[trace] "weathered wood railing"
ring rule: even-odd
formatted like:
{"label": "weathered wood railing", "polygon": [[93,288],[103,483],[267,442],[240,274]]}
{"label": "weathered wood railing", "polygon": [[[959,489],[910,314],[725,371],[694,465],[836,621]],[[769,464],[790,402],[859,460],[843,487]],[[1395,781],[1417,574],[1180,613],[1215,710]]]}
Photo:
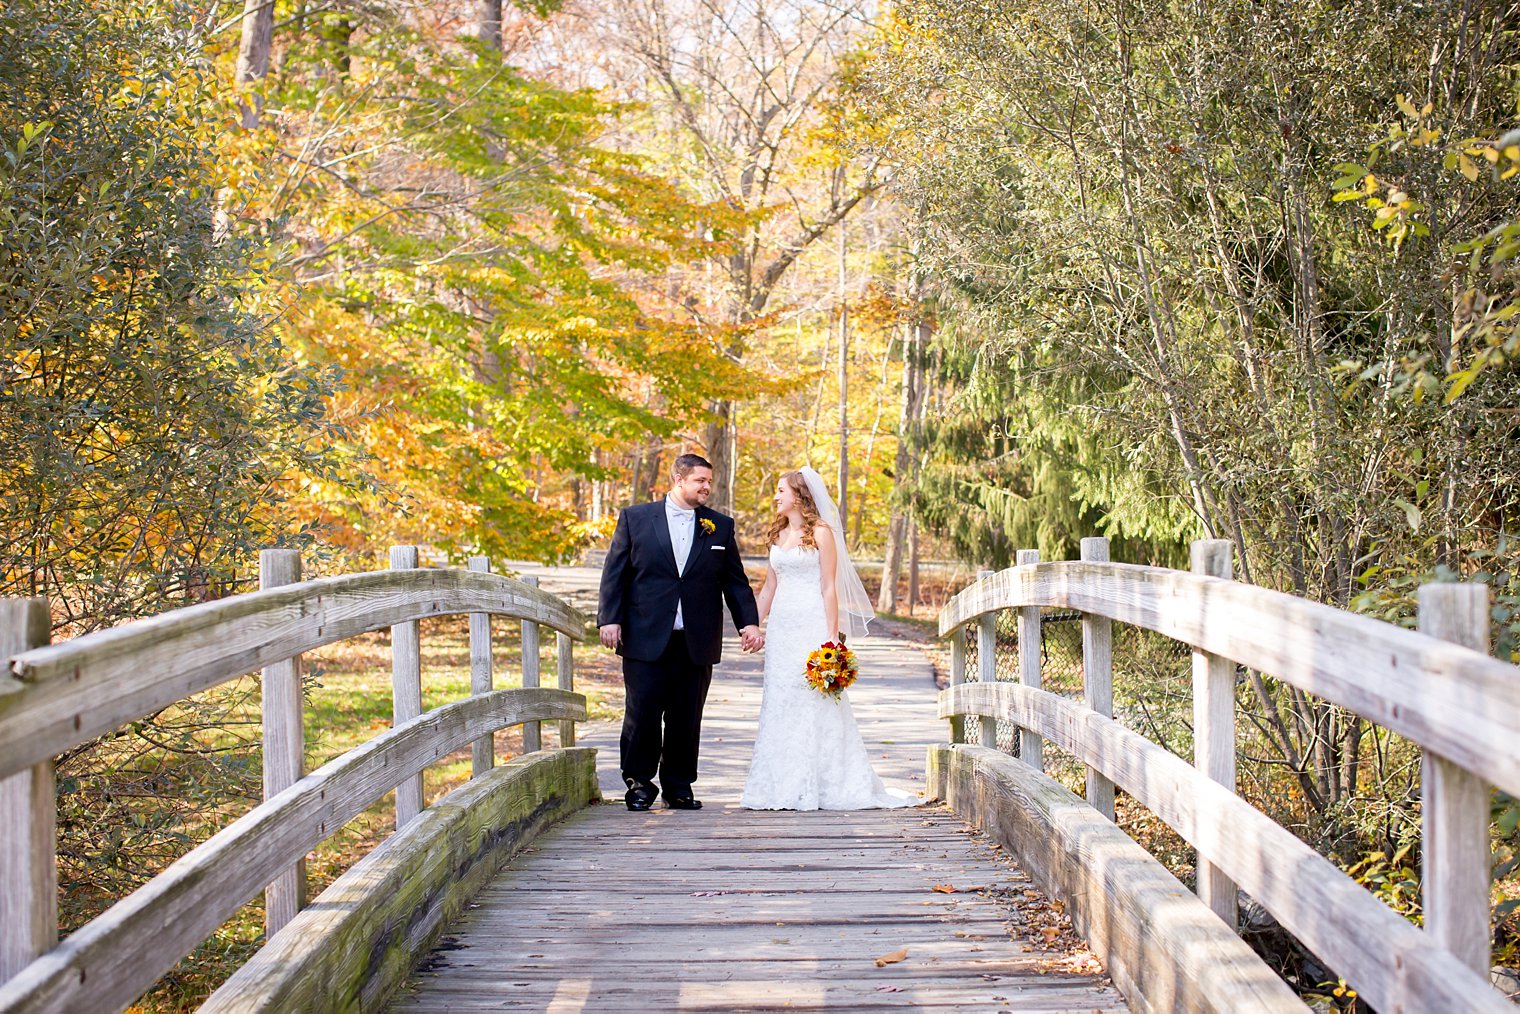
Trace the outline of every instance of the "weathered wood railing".
{"label": "weathered wood railing", "polygon": [[[485,558],[472,559],[469,570],[419,569],[416,546],[392,549],[391,570],[301,581],[300,558],[294,551],[268,550],[261,557],[261,590],[190,607],[61,643],[47,645],[48,607],[45,600],[0,600],[0,793],[0,959],[0,1011],[101,1011],[124,1008],[266,886],[267,935],[272,938],[302,909],[305,886],[301,861],[308,852],[394,788],[399,833],[422,811],[422,770],[473,743],[473,777],[486,776],[493,767],[492,733],[522,724],[527,751],[540,749],[539,722],[558,720],[564,748],[573,744],[573,722],[586,720],[585,697],[572,692],[571,642],[585,639],[587,617],[529,583],[491,574]],[[56,946],[53,757],[204,690],[263,669],[265,800]],[[394,727],[303,777],[301,653],[389,626],[392,635]],[[419,619],[470,613],[472,697],[422,713]],[[522,620],[523,688],[492,689],[490,617]],[[539,626],[558,632],[559,688],[538,687]],[[586,784],[595,792],[590,751],[569,751],[585,755]]]}
{"label": "weathered wood railing", "polygon": [[[1212,540],[1193,544],[1193,573],[1108,562],[1106,539],[1083,539],[1081,561],[1044,563],[1027,550],[1009,570],[986,574],[951,600],[940,614],[940,633],[952,638],[952,685],[940,697],[940,716],[950,719],[952,743],[965,741],[964,724],[980,723],[980,747],[959,745],[930,755],[945,794],[993,820],[997,806],[1036,801],[1058,842],[1030,847],[1074,852],[1068,862],[1110,867],[1067,882],[1078,925],[1125,953],[1109,956],[1117,980],[1136,1009],[1146,1008],[1146,963],[1168,948],[1136,942],[1156,927],[1142,924],[1169,903],[1166,890],[1142,895],[1133,855],[1119,862],[1094,843],[1111,834],[1115,784],[1181,834],[1198,852],[1198,897],[1232,930],[1236,919],[1236,888],[1246,892],[1380,1011],[1514,1011],[1489,984],[1490,898],[1490,785],[1520,793],[1520,670],[1488,656],[1488,588],[1474,584],[1434,584],[1419,589],[1419,632],[1230,580],[1230,543]],[[1425,927],[1414,926],[1235,793],[1235,673],[1237,664],[1275,677],[1406,737],[1424,750],[1423,831]],[[1131,624],[1193,646],[1195,764],[1190,764],[1112,719],[1111,621]],[[1083,612],[1084,702],[1071,700],[1040,689],[1038,613],[1043,606]],[[1087,805],[1065,806],[1058,795],[1077,801],[1039,774],[1041,738],[1062,748],[1087,767]],[[995,682],[995,615],[1005,609],[1019,610],[1020,683]],[[995,720],[1014,722],[1023,734],[1020,760],[990,754]],[[1258,977],[1259,996],[1238,995],[1222,1009],[1280,1009],[1282,994]],[[964,682],[968,631],[977,639],[980,682]],[[1194,1005],[1174,983],[1162,1009]],[[1133,912],[1102,911],[1126,891]],[[1200,963],[1209,958],[1201,943],[1197,952],[1173,960]],[[1010,777],[1022,786],[997,797]]]}

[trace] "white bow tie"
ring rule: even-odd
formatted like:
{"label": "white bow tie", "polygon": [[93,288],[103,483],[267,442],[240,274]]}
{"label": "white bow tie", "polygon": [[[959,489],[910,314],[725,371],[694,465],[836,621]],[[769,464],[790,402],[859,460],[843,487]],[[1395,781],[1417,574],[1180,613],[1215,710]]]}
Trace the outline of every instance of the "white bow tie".
{"label": "white bow tie", "polygon": [[683,520],[690,520],[694,518],[694,508],[688,509],[682,509],[667,501],[666,505],[668,514]]}

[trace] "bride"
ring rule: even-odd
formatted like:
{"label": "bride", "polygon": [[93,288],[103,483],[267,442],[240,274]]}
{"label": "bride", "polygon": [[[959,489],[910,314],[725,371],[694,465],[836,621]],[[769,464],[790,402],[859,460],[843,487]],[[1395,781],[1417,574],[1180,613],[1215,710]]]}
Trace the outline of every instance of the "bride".
{"label": "bride", "polygon": [[769,622],[765,653],[762,703],[753,757],[740,806],[751,809],[838,810],[909,806],[918,800],[886,788],[873,771],[845,690],[836,699],[810,687],[805,677],[807,655],[841,630],[851,639],[863,634],[874,613],[841,539],[839,514],[816,470],[806,467],[782,476],[775,492],[776,517],[770,529],[769,571],[758,601],[761,623]]}

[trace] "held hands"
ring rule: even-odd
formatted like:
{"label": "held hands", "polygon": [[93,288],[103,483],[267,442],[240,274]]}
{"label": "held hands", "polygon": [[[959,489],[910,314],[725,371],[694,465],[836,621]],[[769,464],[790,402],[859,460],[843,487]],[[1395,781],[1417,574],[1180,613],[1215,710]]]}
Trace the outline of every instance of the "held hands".
{"label": "held hands", "polygon": [[[765,638],[758,626],[750,625],[740,631],[741,646],[746,653],[760,651],[764,647]],[[606,648],[615,650],[622,641],[621,624],[606,624],[599,628],[600,641]]]}
{"label": "held hands", "polygon": [[750,625],[741,629],[740,633],[741,647],[747,653],[754,653],[764,648],[765,637],[757,625]]}

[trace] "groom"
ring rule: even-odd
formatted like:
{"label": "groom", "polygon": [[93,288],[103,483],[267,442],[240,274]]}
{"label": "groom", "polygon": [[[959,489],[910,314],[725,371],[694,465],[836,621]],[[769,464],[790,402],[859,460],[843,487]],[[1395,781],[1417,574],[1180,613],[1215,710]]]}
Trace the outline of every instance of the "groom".
{"label": "groom", "polygon": [[693,797],[702,714],[715,663],[720,659],[722,644],[722,600],[726,601],[747,653],[763,647],[756,602],[742,566],[733,519],[704,506],[712,493],[712,464],[697,454],[683,454],[673,463],[672,487],[664,500],[631,506],[621,511],[602,573],[598,614],[601,642],[622,656],[626,699],[620,758],[628,810],[647,811],[660,791],[670,809],[697,810],[703,805]]}

